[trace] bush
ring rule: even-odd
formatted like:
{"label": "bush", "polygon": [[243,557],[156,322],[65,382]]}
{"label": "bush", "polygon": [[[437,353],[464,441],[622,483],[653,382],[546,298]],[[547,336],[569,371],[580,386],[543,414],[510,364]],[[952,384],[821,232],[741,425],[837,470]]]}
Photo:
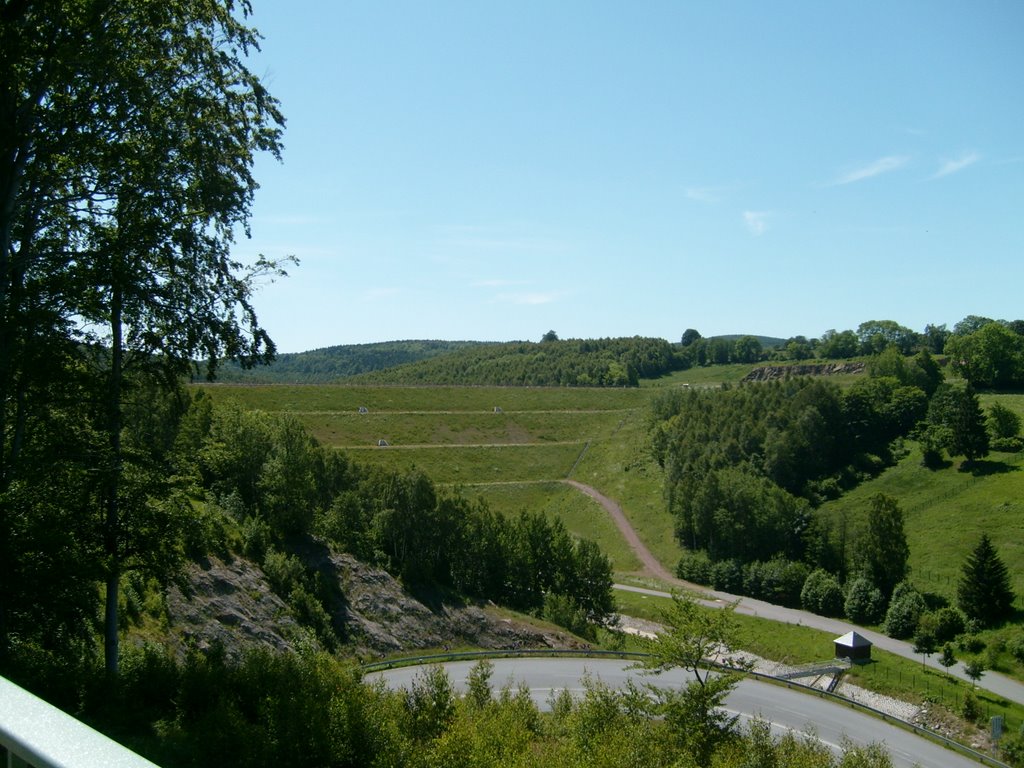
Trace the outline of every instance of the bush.
{"label": "bush", "polygon": [[982,712],[980,703],[976,695],[971,691],[966,691],[963,702],[961,706],[961,716],[970,723],[977,723],[981,717]]}
{"label": "bush", "polygon": [[184,529],[184,543],[186,555],[194,561],[198,561],[210,553],[215,554],[222,559],[227,559],[229,555],[228,535],[224,522],[224,514],[222,510],[208,504],[201,505],[194,509],[191,521]]}
{"label": "bush", "polygon": [[997,438],[991,440],[990,445],[991,450],[1000,452],[1015,453],[1024,450],[1024,438],[1018,436],[1013,437]]}
{"label": "bush", "polygon": [[743,581],[743,570],[738,561],[731,559],[714,563],[711,567],[711,584],[717,590],[733,593],[743,593],[744,586]]}
{"label": "bush", "polygon": [[795,562],[779,557],[766,562],[756,562],[748,564],[743,570],[743,584],[744,594],[773,603],[793,607],[799,606],[801,591],[809,573],[809,567],[803,563]]}
{"label": "bush", "polygon": [[1024,634],[1017,634],[1009,639],[1007,642],[1007,649],[1012,656],[1019,662],[1024,664]]}
{"label": "bush", "polygon": [[817,569],[810,574],[805,581],[799,597],[803,608],[817,614],[827,616],[840,616],[843,611],[844,598],[841,588],[835,577],[822,569]]}
{"label": "bush", "polygon": [[684,553],[677,566],[676,573],[679,578],[699,584],[706,585],[711,583],[711,564],[706,552],[701,550]]}
{"label": "bush", "polygon": [[967,653],[976,654],[980,653],[985,649],[986,645],[985,641],[975,634],[968,632],[957,638],[957,644],[960,650]]}
{"label": "bush", "polygon": [[965,631],[965,616],[958,609],[951,607],[944,607],[933,613],[934,620],[934,634],[940,643],[952,640]]}
{"label": "bush", "polygon": [[287,601],[294,589],[304,582],[305,568],[299,559],[292,555],[288,555],[272,549],[266,553],[262,564],[262,568],[273,591]]}
{"label": "bush", "polygon": [[849,584],[844,605],[845,614],[853,622],[859,624],[875,624],[882,618],[885,605],[883,596],[870,580],[863,576],[855,579]]}
{"label": "bush", "polygon": [[242,551],[245,556],[257,562],[262,562],[273,541],[273,535],[269,526],[260,518],[256,516],[247,516],[241,527]]}
{"label": "bush", "polygon": [[915,591],[903,591],[899,596],[894,598],[886,614],[884,629],[887,635],[895,638],[904,639],[911,637],[915,633],[920,619],[926,609],[926,605],[922,596]]}
{"label": "bush", "polygon": [[544,598],[542,613],[543,618],[585,639],[592,641],[596,641],[596,627],[588,621],[586,612],[570,597],[561,594],[547,593]]}

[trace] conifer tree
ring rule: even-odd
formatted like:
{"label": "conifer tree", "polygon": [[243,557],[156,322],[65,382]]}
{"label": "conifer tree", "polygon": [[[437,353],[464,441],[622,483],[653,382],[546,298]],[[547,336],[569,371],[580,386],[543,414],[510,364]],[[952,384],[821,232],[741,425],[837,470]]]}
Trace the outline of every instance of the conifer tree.
{"label": "conifer tree", "polygon": [[1012,612],[1014,594],[1010,584],[1008,571],[998,554],[987,534],[982,534],[978,544],[964,562],[958,587],[958,602],[961,609],[968,617],[975,619],[985,626],[991,626],[1009,617]]}

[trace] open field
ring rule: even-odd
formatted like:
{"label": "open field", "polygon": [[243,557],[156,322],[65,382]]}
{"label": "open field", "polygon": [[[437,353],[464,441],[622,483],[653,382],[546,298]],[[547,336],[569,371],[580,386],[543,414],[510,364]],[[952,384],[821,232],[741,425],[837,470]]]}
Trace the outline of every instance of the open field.
{"label": "open field", "polygon": [[[525,507],[547,511],[563,509],[574,493],[553,482],[570,477],[592,486],[619,503],[646,546],[671,570],[682,553],[673,536],[673,522],[664,509],[661,471],[647,451],[647,407],[650,399],[666,386],[712,386],[740,380],[751,368],[743,365],[688,370],[630,389],[509,388],[498,387],[246,386],[220,385],[206,389],[216,398],[230,398],[249,408],[291,413],[323,444],[341,448],[357,461],[398,469],[418,468],[440,483],[460,486],[511,513]],[[906,513],[913,577],[921,589],[952,599],[961,563],[983,530],[990,532],[1013,576],[1013,588],[1024,597],[1024,454],[992,454],[974,473],[958,471],[957,464],[933,472],[922,467],[915,443],[908,441],[909,454],[896,466],[821,509],[821,514],[846,518],[853,531],[861,523],[872,495],[883,492],[898,498]],[[578,516],[570,531],[598,540],[626,575],[635,565],[622,555],[624,544],[615,529],[598,530],[608,522],[599,514]],[[1024,417],[1024,394],[986,394],[981,399],[986,406],[997,400]],[[377,447],[382,438],[391,447]]]}
{"label": "open field", "polygon": [[542,410],[547,411],[579,411],[612,410],[635,407],[638,400],[638,389],[527,387],[430,387],[315,385],[268,385],[264,386],[220,384],[202,387],[216,398],[228,397],[246,406],[267,411],[309,411],[356,412],[363,406],[370,412],[452,412],[456,411],[493,412],[495,408],[514,411]]}
{"label": "open field", "polygon": [[357,412],[297,411],[291,412],[322,444],[340,448],[351,448],[377,444],[381,438],[393,446],[450,446],[507,444],[582,443],[612,429],[626,412],[621,410],[597,411],[504,411],[500,413],[463,411],[451,412],[377,412],[362,414]]}
{"label": "open field", "polygon": [[911,578],[921,590],[937,594],[955,602],[956,587],[963,561],[976,544],[982,532],[989,533],[1011,575],[1011,583],[1020,600],[1024,593],[1024,454],[993,453],[979,464],[975,472],[959,471],[960,459],[943,469],[929,470],[921,465],[921,455],[916,445],[909,442],[910,452],[898,465],[840,498],[823,506],[820,513],[839,519],[844,516],[853,530],[862,525],[872,496],[883,493],[897,498],[905,513],[905,527],[910,550]]}
{"label": "open field", "polygon": [[520,482],[525,479],[554,481],[566,477],[584,448],[582,442],[550,445],[468,445],[444,447],[418,446],[409,448],[393,447],[373,447],[357,449],[346,449],[345,453],[355,461],[368,465],[380,466],[397,471],[420,470],[439,484],[461,485],[480,482],[497,483]]}
{"label": "open field", "polygon": [[592,539],[611,560],[614,570],[622,575],[640,572],[641,565],[636,556],[626,543],[609,516],[597,502],[568,485],[560,482],[536,483],[478,484],[461,487],[463,495],[470,498],[482,498],[490,508],[507,515],[514,515],[524,510],[541,511],[550,518],[560,518],[572,536]]}
{"label": "open field", "polygon": [[[526,507],[560,517],[573,535],[594,539],[612,559],[617,571],[629,576],[641,566],[609,518],[595,502],[558,481],[571,477],[589,484],[621,503],[627,516],[651,550],[671,570],[681,554],[662,501],[660,468],[650,460],[645,447],[648,400],[662,387],[681,386],[682,380],[670,376],[641,389],[606,389],[451,387],[245,386],[221,385],[206,389],[217,399],[229,398],[248,408],[294,415],[322,444],[343,449],[353,460],[397,470],[420,469],[438,483],[458,486],[468,498],[483,497],[490,506],[511,515]],[[750,366],[727,366],[717,372],[741,379]],[[702,385],[715,385],[710,374],[702,373]]]}

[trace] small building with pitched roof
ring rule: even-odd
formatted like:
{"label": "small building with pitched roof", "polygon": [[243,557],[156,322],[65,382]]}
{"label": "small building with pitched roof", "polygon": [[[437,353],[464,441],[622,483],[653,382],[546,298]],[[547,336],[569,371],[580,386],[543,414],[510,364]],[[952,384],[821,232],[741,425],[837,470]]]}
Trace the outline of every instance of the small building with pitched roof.
{"label": "small building with pitched roof", "polygon": [[840,637],[834,639],[835,658],[847,658],[854,661],[870,660],[872,643],[854,630]]}

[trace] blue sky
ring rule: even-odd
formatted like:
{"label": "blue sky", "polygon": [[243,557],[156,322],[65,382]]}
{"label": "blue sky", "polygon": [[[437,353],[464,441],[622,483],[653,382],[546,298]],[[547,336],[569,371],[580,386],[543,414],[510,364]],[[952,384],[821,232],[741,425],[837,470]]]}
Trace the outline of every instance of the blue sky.
{"label": "blue sky", "polygon": [[235,255],[297,256],[302,263],[255,297],[260,318],[284,352],[397,339],[537,340],[550,328],[566,339],[642,335],[678,340],[688,326],[707,334],[813,335],[887,318],[921,331],[926,323],[954,323],[970,313],[1009,319],[1024,317],[1024,7],[1020,2],[489,2],[331,2],[255,0],[253,22],[266,38],[252,68],[280,100],[288,121],[283,164],[260,158],[251,240],[239,239]]}

